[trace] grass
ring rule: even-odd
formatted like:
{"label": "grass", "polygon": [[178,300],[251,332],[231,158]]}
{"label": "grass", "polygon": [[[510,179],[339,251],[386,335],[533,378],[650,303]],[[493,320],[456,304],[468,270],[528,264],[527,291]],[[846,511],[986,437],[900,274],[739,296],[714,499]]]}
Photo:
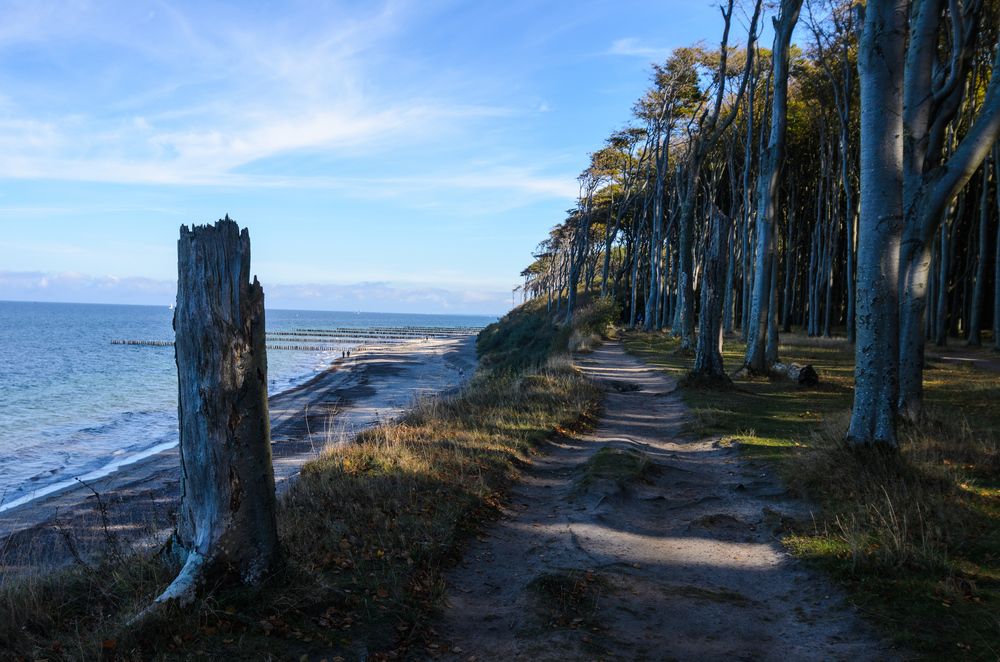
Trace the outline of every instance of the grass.
{"label": "grass", "polygon": [[624,487],[629,484],[639,482],[655,467],[646,455],[634,450],[617,448],[610,446],[604,446],[591,456],[584,465],[583,471],[578,484],[579,489],[585,489],[600,480],[612,480],[620,487]]}
{"label": "grass", "polygon": [[608,582],[605,578],[591,571],[568,570],[543,574],[531,580],[527,587],[539,597],[541,609],[547,617],[549,627],[561,629],[599,630],[604,628],[597,618],[601,594],[607,588]]}
{"label": "grass", "polygon": [[167,586],[178,570],[158,555],[156,545],[119,550],[63,569],[13,571],[22,561],[12,551],[0,573],[0,660],[315,660],[359,657],[364,650],[372,660],[399,659],[433,641],[435,635],[426,622],[442,605],[445,571],[456,563],[467,540],[500,515],[509,487],[546,438],[586,428],[597,414],[602,392],[559,357],[573,330],[553,324],[539,305],[528,304],[486,329],[478,342],[483,369],[462,392],[448,399],[428,399],[417,404],[401,421],[365,431],[351,444],[331,445],[319,459],[304,466],[299,481],[279,500],[278,529],[288,558],[287,568],[257,587],[208,586],[194,609],[167,611],[137,630],[125,624]]}
{"label": "grass", "polygon": [[[824,570],[848,591],[852,603],[889,639],[915,652],[921,660],[997,660],[1000,656],[1000,409],[999,374],[969,365],[930,360],[925,376],[926,396],[932,423],[900,427],[900,453],[855,452],[842,445],[853,399],[853,356],[844,339],[823,339],[794,334],[782,336],[781,361],[814,365],[821,379],[815,388],[801,388],[788,380],[734,377],[734,389],[719,391],[681,389],[693,415],[686,431],[694,437],[713,435],[738,441],[742,457],[757,468],[770,466],[795,493],[819,505],[815,521],[799,525],[783,541],[795,555]],[[681,379],[691,370],[691,359],[677,352],[680,343],[661,334],[629,333],[624,340],[628,351]],[[726,365],[735,370],[741,365],[745,346],[728,338],[723,348]]]}

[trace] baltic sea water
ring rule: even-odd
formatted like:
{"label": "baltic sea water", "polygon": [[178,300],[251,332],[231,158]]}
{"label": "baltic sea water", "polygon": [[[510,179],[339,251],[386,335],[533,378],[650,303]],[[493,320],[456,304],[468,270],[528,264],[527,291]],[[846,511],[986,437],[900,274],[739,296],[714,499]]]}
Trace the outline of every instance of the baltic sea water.
{"label": "baltic sea water", "polygon": [[[173,346],[112,345],[111,340],[173,340],[172,310],[165,306],[142,306],[16,302],[0,302],[0,510],[36,496],[77,477],[99,474],[116,465],[177,444],[177,381]],[[494,319],[486,316],[275,310],[265,311],[268,332],[313,328],[392,326],[484,326]],[[303,383],[339,356],[341,348],[331,346],[330,352],[278,350],[268,352],[269,396]]]}

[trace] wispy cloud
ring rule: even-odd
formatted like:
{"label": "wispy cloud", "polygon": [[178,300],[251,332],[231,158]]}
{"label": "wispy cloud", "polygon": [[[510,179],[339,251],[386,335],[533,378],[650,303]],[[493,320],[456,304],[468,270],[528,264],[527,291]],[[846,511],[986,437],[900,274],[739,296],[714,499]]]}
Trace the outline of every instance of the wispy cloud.
{"label": "wispy cloud", "polygon": [[[314,283],[310,284],[288,284],[263,282],[268,307],[294,309],[354,310],[359,308],[370,311],[391,310],[402,312],[425,312],[487,314],[496,314],[509,309],[510,292],[482,290],[451,290],[439,287],[402,285],[389,282],[365,282],[349,284]],[[54,302],[141,304],[171,304],[176,298],[176,282],[172,281],[110,275],[96,277],[71,271],[60,272],[18,271],[0,270],[0,291],[5,299]]]}
{"label": "wispy cloud", "polygon": [[651,46],[642,43],[640,39],[631,37],[614,41],[612,45],[607,52],[608,54],[641,57],[649,59],[661,59],[667,57],[671,49]]}
{"label": "wispy cloud", "polygon": [[411,287],[397,286],[384,282],[367,282],[347,285],[327,284],[312,284],[298,285],[264,284],[267,299],[276,307],[296,309],[335,309],[392,310],[402,312],[420,312],[486,314],[498,314],[510,308],[510,292],[463,290],[458,291],[432,287]]}
{"label": "wispy cloud", "polygon": [[[468,90],[456,89],[450,75],[422,73],[419,83],[385,71],[400,69],[399,54],[388,44],[405,29],[409,14],[417,10],[412,2],[390,2],[363,9],[301,4],[271,17],[229,12],[217,17],[222,7],[179,10],[165,3],[141,3],[135,8],[112,10],[87,3],[72,3],[61,13],[59,3],[40,2],[8,8],[0,17],[19,29],[0,29],[0,49],[29,48],[50,59],[55,72],[45,85],[22,79],[0,104],[0,177],[136,184],[337,187],[338,181],[284,168],[273,160],[292,155],[322,154],[325,159],[373,159],[404,150],[461,146],[482,121],[539,112],[536,107],[477,102]],[[487,174],[480,180],[528,190],[535,195],[553,195],[550,184]],[[52,90],[62,86],[62,95],[53,99]]]}

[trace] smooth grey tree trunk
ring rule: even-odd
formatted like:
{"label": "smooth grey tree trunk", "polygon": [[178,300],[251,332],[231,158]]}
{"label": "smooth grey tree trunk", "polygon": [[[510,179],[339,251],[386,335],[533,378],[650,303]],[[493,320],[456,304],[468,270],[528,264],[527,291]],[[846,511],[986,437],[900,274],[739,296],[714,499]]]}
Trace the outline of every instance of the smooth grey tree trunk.
{"label": "smooth grey tree trunk", "polygon": [[788,334],[791,330],[792,318],[792,308],[794,299],[795,285],[793,274],[797,275],[799,254],[795,247],[798,242],[798,230],[796,200],[795,192],[797,188],[792,182],[787,211],[788,219],[788,239],[786,243],[785,262],[785,270],[782,315],[782,331]]}
{"label": "smooth grey tree trunk", "polygon": [[989,192],[990,172],[990,162],[987,158],[983,165],[982,187],[980,199],[979,218],[979,245],[975,284],[971,306],[968,340],[968,344],[977,347],[982,346],[983,306],[986,294],[986,285],[988,270],[990,213],[991,209]]}
{"label": "smooth grey tree trunk", "polygon": [[[993,333],[994,349],[1000,352],[1000,223],[998,223],[995,245],[994,276],[994,306]],[[993,160],[998,170],[1000,170],[1000,144],[995,143],[993,149]],[[1000,176],[997,176],[998,184],[996,188],[998,210],[1000,208]]]}
{"label": "smooth grey tree trunk", "polygon": [[723,334],[723,297],[725,285],[731,227],[731,220],[713,205],[706,240],[707,246],[704,262],[701,286],[701,306],[694,371],[700,375],[728,379],[724,370],[722,356]]}
{"label": "smooth grey tree trunk", "polygon": [[770,279],[771,283],[769,298],[769,324],[765,355],[766,365],[773,365],[778,362],[778,282],[779,272],[776,246],[777,242],[777,237],[775,234],[774,240],[772,266]]}
{"label": "smooth grey tree trunk", "polygon": [[692,147],[688,166],[687,185],[679,216],[679,241],[678,306],[681,347],[689,350],[694,343],[695,316],[694,301],[694,282],[695,278],[694,259],[694,225],[699,176],[708,154],[736,118],[752,72],[753,61],[752,54],[757,35],[757,24],[761,10],[761,0],[757,0],[748,35],[746,64],[737,94],[731,101],[731,108],[725,120],[719,123],[719,118],[725,92],[725,79],[727,74],[728,42],[734,0],[729,0],[727,7],[723,12],[725,23],[720,50],[720,58],[715,102],[713,110],[702,115],[703,121],[699,127],[700,134]]}
{"label": "smooth grey tree trunk", "polygon": [[855,447],[882,443],[897,447],[896,405],[898,394],[899,311],[898,306],[899,241],[902,221],[903,100],[902,95],[908,0],[868,0],[858,52],[861,107],[861,169],[857,297],[857,326],[855,394],[847,441]]}
{"label": "smooth grey tree trunk", "polygon": [[[944,138],[961,106],[966,90],[965,72],[969,70],[980,28],[981,3],[969,3],[964,10],[958,3],[950,3],[953,48],[948,77],[942,76],[937,52],[945,0],[922,0],[915,8],[907,52],[904,119],[905,133],[904,205],[905,221],[899,279],[901,312],[899,413],[913,422],[926,418],[923,397],[924,334],[930,260],[935,234],[949,207],[985,158],[1000,132],[1000,49],[995,55],[989,82],[983,95],[979,111],[959,144],[947,159],[943,159]],[[949,258],[948,251],[942,246],[942,264]],[[939,297],[948,295],[946,285],[937,292]]]}
{"label": "smooth grey tree trunk", "polygon": [[767,338],[770,324],[769,319],[774,252],[774,236],[776,219],[778,214],[778,182],[784,156],[787,116],[790,40],[803,0],[782,0],[779,17],[775,21],[775,35],[772,53],[773,93],[770,136],[767,148],[762,152],[758,182],[757,241],[754,284],[747,334],[745,366],[750,372],[763,373],[767,371]]}
{"label": "smooth grey tree trunk", "polygon": [[937,285],[935,340],[936,346],[947,346],[948,318],[948,301],[950,290],[950,277],[952,254],[951,232],[949,230],[954,228],[955,220],[941,224],[940,251],[938,264]]}
{"label": "smooth grey tree trunk", "polygon": [[178,369],[181,500],[170,551],[185,561],[179,576],[155,602],[160,604],[176,599],[182,607],[192,602],[204,581],[221,579],[251,585],[259,583],[282,563],[282,556],[276,529],[276,504],[267,397],[264,294],[256,278],[250,283],[250,241],[248,233],[227,217],[212,226],[181,227],[178,245],[178,293],[174,319],[176,364]]}

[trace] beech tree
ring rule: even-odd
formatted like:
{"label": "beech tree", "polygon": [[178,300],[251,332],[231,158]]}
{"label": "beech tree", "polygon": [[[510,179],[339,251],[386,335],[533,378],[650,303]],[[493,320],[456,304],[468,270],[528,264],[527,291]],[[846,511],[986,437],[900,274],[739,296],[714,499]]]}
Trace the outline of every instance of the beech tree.
{"label": "beech tree", "polygon": [[[928,336],[939,345],[960,337],[975,346],[992,327],[993,346],[1000,350],[1000,192],[996,172],[1000,158],[1000,82],[997,78],[1000,5],[994,0],[870,0],[867,11],[849,0],[809,0],[809,40],[803,46],[790,43],[801,1],[776,2],[774,49],[770,53],[756,43],[757,23],[764,9],[752,0],[746,3],[746,49],[730,47],[739,29],[736,0],[722,6],[722,40],[716,49],[702,43],[675,49],[663,63],[652,63],[652,85],[634,106],[628,136],[616,131],[606,144],[605,175],[592,192],[584,194],[534,268],[536,291],[560,303],[570,265],[580,256],[590,275],[602,259],[601,294],[620,298],[632,327],[640,316],[647,331],[667,329],[687,348],[693,347],[697,327],[696,363],[710,372],[720,372],[717,305],[721,299],[721,334],[734,333],[747,342],[744,366],[763,372],[777,360],[778,331],[843,337],[856,348],[856,398],[849,434],[853,444],[895,443],[897,415],[918,421],[926,416],[923,404],[923,352]],[[603,226],[603,241],[571,242],[584,218]],[[729,247],[724,265],[718,262],[721,247]],[[717,234],[729,218],[726,238]]]}
{"label": "beech tree", "polygon": [[698,191],[697,184],[701,169],[711,149],[717,144],[736,117],[739,106],[748,84],[753,62],[753,49],[757,36],[757,25],[761,11],[761,0],[757,0],[749,30],[744,69],[735,98],[732,102],[724,119],[720,120],[726,89],[728,54],[728,43],[735,0],[729,0],[727,8],[723,9],[724,27],[722,41],[719,51],[719,61],[714,105],[700,114],[697,133],[691,144],[686,165],[687,173],[683,197],[679,213],[678,269],[679,273],[678,294],[679,329],[674,330],[675,335],[680,335],[683,348],[692,348],[695,327],[693,242],[695,214]]}
{"label": "beech tree", "polygon": [[[923,403],[923,376],[927,290],[933,241],[948,208],[982,163],[1000,133],[1000,49],[996,53],[986,89],[973,122],[957,146],[948,147],[948,136],[956,134],[952,125],[959,115],[968,87],[966,75],[971,65],[980,29],[983,4],[981,0],[968,3],[964,10],[958,1],[946,5],[945,0],[920,0],[913,3],[906,63],[904,118],[905,144],[905,175],[904,184],[905,216],[900,279],[902,310],[900,360],[901,390],[899,400],[899,412],[910,421],[922,420],[926,416]],[[940,62],[938,44],[942,38],[951,44],[950,59]],[[944,20],[947,6],[948,20]]]}
{"label": "beech tree", "polygon": [[887,444],[897,446],[896,405],[898,393],[898,290],[899,242],[902,229],[903,137],[902,133],[904,60],[906,49],[907,0],[870,0],[864,9],[858,57],[861,100],[861,177],[857,289],[857,337],[854,404],[848,435],[849,442],[855,445]]}
{"label": "beech tree", "polygon": [[[773,56],[773,94],[771,124],[769,143],[762,155],[758,183],[757,245],[753,295],[746,350],[746,366],[751,372],[764,373],[768,367],[765,353],[771,314],[777,312],[771,302],[772,294],[777,278],[774,262],[774,237],[776,220],[778,213],[778,191],[779,175],[783,164],[787,121],[787,92],[789,73],[789,49],[792,32],[798,19],[802,0],[782,0],[779,17],[774,21],[775,31]],[[776,344],[776,336],[771,339]]]}

